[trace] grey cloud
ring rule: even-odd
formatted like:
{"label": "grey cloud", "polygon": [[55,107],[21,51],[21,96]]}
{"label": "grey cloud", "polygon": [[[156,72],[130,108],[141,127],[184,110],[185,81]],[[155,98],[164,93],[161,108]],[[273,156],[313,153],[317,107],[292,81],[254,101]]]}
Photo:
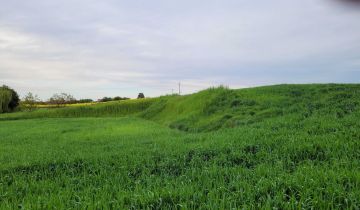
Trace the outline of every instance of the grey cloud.
{"label": "grey cloud", "polygon": [[293,0],[251,1],[240,0],[176,1],[163,0],[151,1],[117,1],[113,0],[99,1],[92,0],[56,1],[37,0],[31,1],[0,1],[0,83],[6,83],[20,89],[21,93],[28,91],[37,91],[44,99],[56,91],[76,91],[79,97],[100,97],[101,94],[135,96],[137,91],[143,91],[152,96],[168,93],[177,86],[178,81],[183,81],[185,92],[189,93],[209,86],[222,84],[238,87],[290,82],[357,82],[360,52],[360,26],[357,20],[360,18],[360,10],[341,7],[330,0],[311,0],[297,1]]}

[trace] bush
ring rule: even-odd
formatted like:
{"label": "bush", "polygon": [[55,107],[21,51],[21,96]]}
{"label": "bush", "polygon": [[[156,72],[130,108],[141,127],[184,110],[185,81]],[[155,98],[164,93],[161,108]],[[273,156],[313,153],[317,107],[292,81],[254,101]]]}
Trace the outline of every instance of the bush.
{"label": "bush", "polygon": [[145,98],[144,94],[143,93],[139,93],[137,98],[140,99],[141,98]]}

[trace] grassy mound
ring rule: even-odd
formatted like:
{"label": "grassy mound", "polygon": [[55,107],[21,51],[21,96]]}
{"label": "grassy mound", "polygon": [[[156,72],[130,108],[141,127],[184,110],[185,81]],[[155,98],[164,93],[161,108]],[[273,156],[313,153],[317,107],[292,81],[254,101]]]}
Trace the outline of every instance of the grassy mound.
{"label": "grassy mound", "polygon": [[16,119],[70,117],[112,117],[135,116],[154,121],[179,130],[192,132],[211,131],[217,130],[223,128],[229,128],[247,125],[273,118],[288,116],[301,120],[311,117],[329,116],[334,119],[342,118],[348,115],[359,111],[360,99],[360,85],[338,84],[316,84],[312,85],[280,85],[234,90],[222,87],[208,89],[194,94],[182,96],[166,96],[150,99],[146,99],[112,102],[88,106],[72,107],[67,107],[59,109],[43,109],[33,112],[24,112],[0,115],[0,120]]}
{"label": "grassy mound", "polygon": [[235,90],[231,90],[223,87],[217,88],[212,88],[192,95],[172,97],[163,97],[153,103],[150,107],[139,115],[145,118],[153,120],[184,131],[213,131],[222,128],[227,128],[247,125],[275,118],[289,116],[301,120],[311,117],[329,116],[335,120],[359,111],[360,99],[360,85],[349,85],[330,84],[326,85],[281,85]]}

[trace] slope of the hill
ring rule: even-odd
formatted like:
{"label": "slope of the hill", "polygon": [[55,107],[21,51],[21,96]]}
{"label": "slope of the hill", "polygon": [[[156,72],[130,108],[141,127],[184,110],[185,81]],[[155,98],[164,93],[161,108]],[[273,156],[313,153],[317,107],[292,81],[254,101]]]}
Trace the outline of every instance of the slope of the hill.
{"label": "slope of the hill", "polygon": [[271,118],[275,118],[289,116],[298,120],[303,120],[310,117],[325,116],[335,119],[341,118],[359,111],[360,99],[360,85],[326,84],[322,85],[280,85],[234,90],[221,87],[219,88],[212,88],[195,94],[179,97],[167,97],[161,98],[153,103],[150,107],[139,115],[145,118],[153,120],[184,131],[212,131],[221,128],[234,127],[252,124],[256,122],[261,122]]}

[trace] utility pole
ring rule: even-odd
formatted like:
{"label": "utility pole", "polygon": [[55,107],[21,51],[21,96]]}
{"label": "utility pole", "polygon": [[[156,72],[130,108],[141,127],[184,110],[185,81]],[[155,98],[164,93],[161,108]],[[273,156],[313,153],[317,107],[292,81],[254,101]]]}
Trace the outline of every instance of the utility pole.
{"label": "utility pole", "polygon": [[179,95],[181,95],[181,83],[179,81],[178,86]]}

